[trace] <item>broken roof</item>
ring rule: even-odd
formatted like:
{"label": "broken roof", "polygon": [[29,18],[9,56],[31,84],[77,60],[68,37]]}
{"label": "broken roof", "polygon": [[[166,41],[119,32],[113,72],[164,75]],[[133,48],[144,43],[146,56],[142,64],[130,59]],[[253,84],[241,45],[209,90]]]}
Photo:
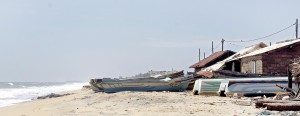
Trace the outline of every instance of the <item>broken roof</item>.
{"label": "broken roof", "polygon": [[279,42],[270,46],[268,46],[265,44],[261,42],[261,43],[251,46],[247,47],[244,49],[231,56],[226,59],[208,67],[202,70],[205,71],[216,71],[222,69],[225,63],[236,60],[247,57],[265,53],[268,52],[284,47],[297,43],[300,43],[300,39],[292,39],[294,40],[289,40],[281,42]]}
{"label": "broken roof", "polygon": [[279,42],[273,45],[257,50],[248,54],[244,55],[241,57],[238,58],[250,57],[248,56],[254,56],[256,55],[265,53],[271,51],[284,47],[300,42],[300,39],[292,39],[294,40],[289,40],[281,42]]}
{"label": "broken roof", "polygon": [[235,54],[219,62],[218,62],[215,64],[205,68],[205,69],[202,70],[204,71],[216,71],[222,69],[225,64],[226,63],[231,61],[236,60],[250,53],[263,48],[267,46],[267,45],[261,42],[262,43],[257,44],[247,47],[244,49],[243,49]]}
{"label": "broken roof", "polygon": [[190,68],[191,68],[206,67],[208,64],[212,62],[218,58],[220,58],[222,56],[227,54],[228,53],[234,54],[234,52],[229,50],[225,50],[227,51],[219,51],[212,54],[206,58],[200,61],[199,62],[194,64],[195,65],[190,66]]}

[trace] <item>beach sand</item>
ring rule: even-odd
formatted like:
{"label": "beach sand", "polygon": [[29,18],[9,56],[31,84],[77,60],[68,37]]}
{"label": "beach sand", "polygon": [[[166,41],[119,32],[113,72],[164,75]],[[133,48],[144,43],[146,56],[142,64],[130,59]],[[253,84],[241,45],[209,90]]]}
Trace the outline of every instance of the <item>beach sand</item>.
{"label": "beach sand", "polygon": [[[229,116],[238,115],[242,116],[249,115],[256,115],[257,112],[261,111],[261,109],[256,109],[253,104],[250,106],[250,99],[238,99],[223,97],[211,96],[193,95],[189,92],[134,92],[104,93],[95,93],[90,90],[77,90],[77,91],[68,92],[74,94],[66,96],[56,98],[52,98],[23,103],[16,105],[5,107],[0,108],[1,116],[94,116],[105,115],[109,116],[116,115],[124,115],[153,116],[153,115],[160,116],[167,116],[171,115],[176,116],[188,115],[203,116]],[[236,105],[238,104],[245,104],[243,105]]]}

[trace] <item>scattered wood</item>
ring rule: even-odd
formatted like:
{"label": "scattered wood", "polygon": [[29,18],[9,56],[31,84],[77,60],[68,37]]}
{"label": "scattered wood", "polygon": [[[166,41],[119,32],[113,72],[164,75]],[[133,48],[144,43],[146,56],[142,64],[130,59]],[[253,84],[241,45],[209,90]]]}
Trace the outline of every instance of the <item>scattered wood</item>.
{"label": "scattered wood", "polygon": [[276,86],[286,91],[287,92],[293,97],[298,93],[293,90],[293,89],[286,87],[281,86],[276,84]]}
{"label": "scattered wood", "polygon": [[255,100],[255,104],[256,108],[262,108],[266,107],[265,103],[287,103],[292,101],[275,100],[266,100],[260,99],[256,101]]}
{"label": "scattered wood", "polygon": [[232,101],[232,103],[243,106],[251,106],[252,105],[251,101]]}
{"label": "scattered wood", "polygon": [[[255,103],[256,108],[262,108],[266,107],[267,109],[267,110],[286,111],[300,111],[300,71],[300,58],[296,58],[298,59],[294,59],[293,63],[289,65],[288,71],[289,73],[289,80],[291,76],[293,77],[296,85],[297,85],[298,89],[298,91],[294,91],[294,90],[290,88],[284,87],[277,85],[276,86],[286,91],[286,93],[279,93],[272,99],[274,100],[265,100],[259,99],[261,100],[256,100]],[[287,99],[288,100],[283,100],[283,99]],[[291,97],[292,99],[292,100],[290,99]]]}
{"label": "scattered wood", "polygon": [[92,85],[90,85],[85,85],[81,88],[84,89],[89,89],[87,90],[92,89],[91,86]]}
{"label": "scattered wood", "polygon": [[285,111],[300,111],[300,102],[295,102],[297,103],[264,103],[265,106],[266,104],[267,110]]}
{"label": "scattered wood", "polygon": [[64,96],[71,95],[70,93],[63,94],[59,94],[51,93],[49,94],[44,96],[40,96],[36,98],[38,99],[42,99],[53,98],[60,97]]}
{"label": "scattered wood", "polygon": [[300,90],[299,92],[300,86],[300,56],[299,58],[295,58],[293,62],[292,60],[293,63],[289,65],[289,71],[291,68],[291,73],[294,79],[295,83],[296,84],[298,88],[298,92],[297,92],[295,97],[298,98],[300,98],[300,93],[299,95]]}
{"label": "scattered wood", "polygon": [[272,99],[275,100],[282,100],[284,98],[282,97],[289,96],[291,94],[287,92],[281,92],[277,93],[277,95]]}

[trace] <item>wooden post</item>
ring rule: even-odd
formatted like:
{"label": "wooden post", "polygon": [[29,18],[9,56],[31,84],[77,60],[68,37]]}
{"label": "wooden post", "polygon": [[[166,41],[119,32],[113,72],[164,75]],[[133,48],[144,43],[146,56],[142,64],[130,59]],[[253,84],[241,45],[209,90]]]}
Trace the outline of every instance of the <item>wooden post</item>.
{"label": "wooden post", "polygon": [[288,88],[292,89],[292,77],[293,79],[292,74],[290,68],[288,68]]}
{"label": "wooden post", "polygon": [[296,19],[296,24],[295,22],[296,26],[295,25],[296,28],[296,40],[298,37],[298,19]]}
{"label": "wooden post", "polygon": [[212,40],[212,55],[214,53],[213,42]]}
{"label": "wooden post", "polygon": [[201,61],[201,51],[199,47],[199,61]]}
{"label": "wooden post", "polygon": [[222,37],[222,42],[221,40],[222,44],[222,52],[224,49],[224,43],[225,41]]}

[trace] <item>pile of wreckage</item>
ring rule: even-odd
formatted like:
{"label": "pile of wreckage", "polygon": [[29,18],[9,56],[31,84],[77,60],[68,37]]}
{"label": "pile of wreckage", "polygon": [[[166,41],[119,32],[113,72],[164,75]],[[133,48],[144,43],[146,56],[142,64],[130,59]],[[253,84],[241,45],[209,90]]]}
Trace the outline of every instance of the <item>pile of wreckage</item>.
{"label": "pile of wreckage", "polygon": [[255,101],[256,107],[257,108],[266,108],[267,110],[286,111],[299,111],[300,109],[300,96],[299,92],[300,80],[300,58],[296,59],[295,59],[292,64],[289,65],[289,72],[290,72],[289,76],[289,80],[294,80],[294,84],[295,84],[298,90],[299,91],[296,91],[292,89],[291,88],[292,83],[290,81],[289,83],[289,88],[278,86],[286,91],[285,93],[277,93],[277,95],[272,99],[259,99]]}

